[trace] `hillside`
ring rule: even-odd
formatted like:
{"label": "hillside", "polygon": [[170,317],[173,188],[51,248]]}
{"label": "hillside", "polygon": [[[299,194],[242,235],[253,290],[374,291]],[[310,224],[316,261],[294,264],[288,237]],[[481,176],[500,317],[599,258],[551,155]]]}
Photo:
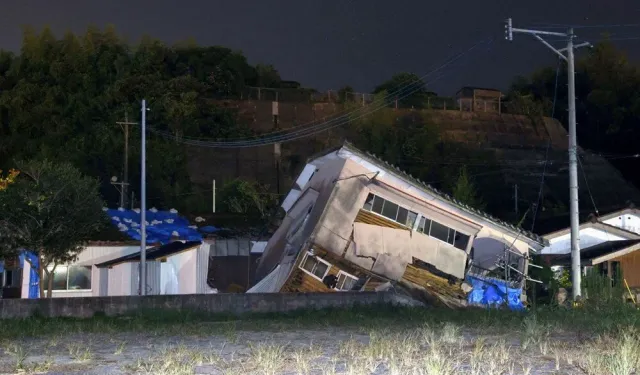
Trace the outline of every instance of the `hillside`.
{"label": "hillside", "polygon": [[[534,121],[522,115],[463,112],[454,110],[419,110],[396,109],[397,117],[412,113],[419,113],[438,128],[442,140],[461,145],[470,152],[463,156],[444,153],[441,159],[431,161],[444,169],[466,165],[474,179],[479,193],[491,213],[517,223],[530,208],[523,225],[530,228],[534,204],[538,199],[543,170],[545,172],[542,207],[537,212],[536,231],[541,232],[568,225],[567,209],[568,203],[567,133],[558,121],[547,117]],[[195,183],[211,185],[213,178],[219,183],[238,177],[257,181],[268,186],[271,192],[286,194],[296,175],[303,166],[307,158],[323,149],[334,146],[350,135],[350,124],[311,137],[282,144],[280,169],[276,165],[277,148],[273,145],[240,149],[211,149],[196,147],[188,147],[189,174]],[[345,109],[338,103],[297,103],[245,100],[246,101],[223,101],[223,106],[237,110],[238,121],[261,133],[274,131],[273,111],[276,104],[278,115],[278,129],[288,129],[315,121],[328,120]],[[604,158],[582,151],[584,173],[580,170],[580,186],[581,212],[585,217],[594,210],[592,200],[584,181],[585,174],[598,209],[602,212],[613,210],[632,202],[640,202],[640,191],[626,181],[616,169]],[[546,170],[544,165],[548,141],[549,149]],[[517,216],[515,198],[516,184],[518,191]]]}

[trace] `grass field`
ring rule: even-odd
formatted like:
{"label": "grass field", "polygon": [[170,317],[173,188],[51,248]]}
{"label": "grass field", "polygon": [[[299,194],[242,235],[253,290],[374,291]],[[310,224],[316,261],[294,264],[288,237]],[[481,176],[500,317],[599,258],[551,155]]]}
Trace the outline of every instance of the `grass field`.
{"label": "grass field", "polygon": [[240,318],[183,312],[146,312],[117,318],[98,316],[86,320],[33,318],[0,321],[0,373],[117,374],[194,374],[194,369],[203,374],[423,374],[427,375],[470,374],[476,375],[519,374],[579,374],[608,375],[635,374],[640,362],[640,312],[628,306],[618,305],[612,307],[546,308],[520,313],[498,310],[469,309],[459,311],[381,306],[340,310],[305,311],[284,315],[253,315]]}

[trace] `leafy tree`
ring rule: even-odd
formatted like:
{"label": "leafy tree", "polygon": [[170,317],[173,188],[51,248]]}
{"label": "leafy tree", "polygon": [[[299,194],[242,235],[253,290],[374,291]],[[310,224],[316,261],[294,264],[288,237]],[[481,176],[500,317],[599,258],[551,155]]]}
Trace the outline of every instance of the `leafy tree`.
{"label": "leafy tree", "polygon": [[43,280],[48,279],[47,296],[51,297],[53,279],[52,275],[58,265],[74,261],[85,243],[101,230],[106,224],[107,218],[102,210],[103,202],[98,192],[98,180],[84,176],[75,168],[68,164],[57,164],[47,161],[30,161],[19,164],[20,174],[12,184],[0,192],[0,256],[14,256],[22,249],[27,249],[37,254],[39,261],[38,273],[40,277],[40,296],[44,296],[45,286]]}
{"label": "leafy tree", "polygon": [[[426,85],[420,77],[412,73],[400,73],[393,76],[387,81],[381,84],[374,89],[373,93],[376,94],[386,91],[390,95],[389,102],[393,103],[397,98],[399,106],[413,108],[425,108],[427,97],[432,94],[426,89]],[[406,95],[403,99],[402,97]]]}
{"label": "leafy tree", "polygon": [[[580,58],[576,60],[576,106],[578,126],[578,141],[582,147],[604,153],[623,154],[635,154],[637,150],[637,140],[640,135],[640,129],[637,125],[637,120],[640,116],[640,69],[638,63],[629,60],[623,51],[619,50],[610,42],[605,39],[586,54],[580,54]],[[566,105],[568,98],[566,65],[562,64],[558,70],[556,65],[536,71],[528,78],[519,77],[513,83],[509,96],[529,97],[529,105],[533,107],[532,100],[547,116],[551,113],[554,96],[556,100],[555,116],[563,125],[567,126],[567,116]],[[640,179],[635,172],[638,166],[633,159],[611,160],[613,165],[619,168],[636,186],[640,185]],[[556,89],[556,70],[559,74]]]}
{"label": "leafy tree", "polygon": [[452,191],[453,198],[470,206],[474,208],[482,210],[485,206],[478,194],[475,186],[469,175],[468,176],[467,168],[464,166],[460,169],[458,177]]}
{"label": "leafy tree", "polygon": [[255,68],[256,74],[256,86],[259,87],[271,88],[275,88],[279,87],[282,80],[281,79],[280,75],[274,66],[270,64],[268,65],[261,64],[257,64]]}
{"label": "leafy tree", "polygon": [[[97,177],[101,182],[100,191],[107,201],[114,203],[118,201],[118,193],[109,183],[110,177],[122,172],[124,140],[122,130],[113,123],[122,120],[126,111],[135,122],[141,99],[146,98],[152,110],[148,116],[150,127],[170,133],[179,139],[185,137],[214,138],[240,137],[251,134],[246,127],[237,123],[235,110],[220,106],[213,98],[235,98],[240,96],[245,84],[252,82],[258,73],[272,80],[279,79],[273,67],[251,67],[241,53],[226,48],[198,46],[192,41],[171,47],[148,36],[135,45],[129,44],[110,26],[103,30],[90,26],[84,34],[67,33],[58,39],[48,27],[38,32],[32,28],[24,28],[22,49],[17,55],[0,50],[0,168],[9,169],[15,160],[46,159],[58,163],[70,163],[86,175]],[[179,209],[185,194],[199,194],[200,189],[191,182],[187,170],[186,146],[154,135],[148,138],[148,170],[163,171],[147,181],[150,202],[159,207],[171,205]],[[137,168],[130,168],[131,191],[139,191]],[[140,153],[139,142],[130,142],[130,160],[136,160]],[[139,130],[133,126],[130,139],[139,138]]]}
{"label": "leafy tree", "polygon": [[349,101],[353,101],[355,100],[354,95],[354,89],[350,86],[348,85],[343,87],[338,90],[338,100],[340,103],[344,103]]}
{"label": "leafy tree", "polygon": [[0,191],[7,189],[9,185],[15,182],[15,180],[19,174],[19,171],[15,170],[16,169],[11,169],[5,178],[2,175],[2,170],[0,170]]}
{"label": "leafy tree", "polygon": [[225,184],[220,192],[220,198],[224,209],[228,212],[242,214],[258,215],[263,218],[267,213],[272,202],[265,188],[256,183],[239,179],[235,179]]}

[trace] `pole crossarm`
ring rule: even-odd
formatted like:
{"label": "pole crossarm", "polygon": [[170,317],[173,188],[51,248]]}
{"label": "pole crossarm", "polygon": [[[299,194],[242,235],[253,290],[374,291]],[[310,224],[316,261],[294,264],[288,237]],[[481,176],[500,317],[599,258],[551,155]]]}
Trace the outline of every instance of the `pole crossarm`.
{"label": "pole crossarm", "polygon": [[532,34],[533,36],[543,44],[553,51],[555,53],[561,58],[566,61],[568,61],[567,57],[559,50],[554,47],[540,36],[536,34]]}

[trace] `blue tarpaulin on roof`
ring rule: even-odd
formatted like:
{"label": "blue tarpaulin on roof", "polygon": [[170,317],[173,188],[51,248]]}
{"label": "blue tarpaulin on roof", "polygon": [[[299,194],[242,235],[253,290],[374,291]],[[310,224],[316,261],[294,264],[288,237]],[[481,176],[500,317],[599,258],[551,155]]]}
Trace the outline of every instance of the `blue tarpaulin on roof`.
{"label": "blue tarpaulin on roof", "polygon": [[[169,243],[172,237],[177,237],[178,239],[190,241],[202,241],[202,236],[195,226],[190,226],[189,222],[184,218],[179,216],[176,210],[164,211],[160,211],[153,209],[146,211],[146,244],[154,244],[158,243],[165,244]],[[140,226],[141,216],[139,210],[114,209],[105,209],[106,213],[110,218],[111,222],[118,227],[121,232],[125,232],[130,238],[137,240],[141,240]],[[31,265],[29,284],[29,298],[38,298],[39,292],[38,257],[33,253],[29,251],[22,251],[19,258],[21,268],[24,268],[24,263],[26,259]],[[214,232],[219,229],[211,227],[209,232]]]}
{"label": "blue tarpaulin on roof", "polygon": [[509,288],[505,281],[494,279],[484,279],[479,277],[467,276],[467,281],[472,285],[472,290],[468,296],[468,304],[481,305],[491,307],[498,307],[506,304],[511,310],[523,310],[524,306],[520,298],[522,292],[522,288]]}
{"label": "blue tarpaulin on roof", "polygon": [[[170,242],[172,236],[182,240],[193,241],[202,241],[202,235],[195,226],[191,226],[185,218],[179,216],[176,210],[164,211],[160,211],[153,209],[146,211],[146,244],[153,244],[159,243],[166,244]],[[140,226],[141,220],[140,210],[129,210],[121,209],[107,209],[106,212],[114,225],[118,227],[120,231],[125,233],[134,240],[141,240]]]}

